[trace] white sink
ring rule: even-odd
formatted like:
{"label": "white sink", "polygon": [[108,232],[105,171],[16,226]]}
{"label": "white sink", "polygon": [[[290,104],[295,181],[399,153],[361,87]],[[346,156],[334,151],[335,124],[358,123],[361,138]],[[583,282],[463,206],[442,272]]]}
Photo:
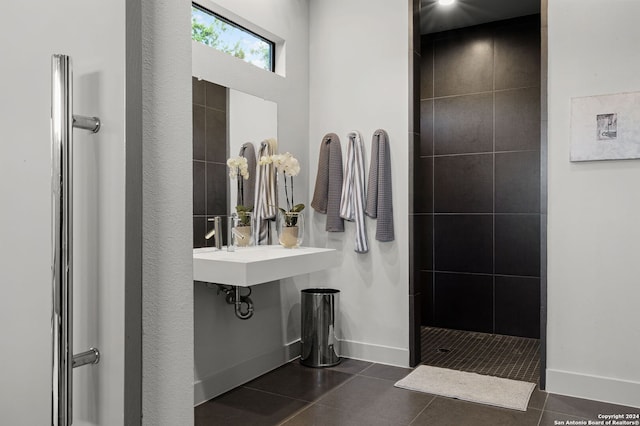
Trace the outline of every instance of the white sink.
{"label": "white sink", "polygon": [[224,246],[221,251],[214,248],[199,248],[193,250],[193,280],[245,287],[330,268],[337,265],[337,255],[335,249],[301,247],[294,249],[289,249],[276,245],[236,248],[235,252],[228,252]]}

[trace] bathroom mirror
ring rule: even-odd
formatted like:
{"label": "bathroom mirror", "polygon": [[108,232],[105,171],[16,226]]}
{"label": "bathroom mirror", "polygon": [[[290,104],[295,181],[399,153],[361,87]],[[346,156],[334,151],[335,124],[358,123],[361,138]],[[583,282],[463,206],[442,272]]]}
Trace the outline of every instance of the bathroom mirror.
{"label": "bathroom mirror", "polygon": [[[237,156],[242,145],[246,142],[252,142],[257,152],[262,141],[269,138],[277,138],[277,103],[262,99],[255,96],[232,89],[228,89],[228,104],[229,108],[228,123],[229,157]],[[235,211],[237,196],[237,185],[235,180],[230,179],[229,200],[229,212]],[[255,173],[255,170],[250,170],[249,173]]]}
{"label": "bathroom mirror", "polygon": [[237,181],[229,178],[226,162],[228,158],[237,156],[242,145],[247,142],[252,142],[257,150],[261,141],[270,138],[277,138],[277,104],[246,93],[194,77],[192,80],[193,102],[193,210],[194,248],[213,245],[213,240],[205,240],[204,236],[211,227],[209,220],[216,216],[226,216],[235,210],[237,195]]}

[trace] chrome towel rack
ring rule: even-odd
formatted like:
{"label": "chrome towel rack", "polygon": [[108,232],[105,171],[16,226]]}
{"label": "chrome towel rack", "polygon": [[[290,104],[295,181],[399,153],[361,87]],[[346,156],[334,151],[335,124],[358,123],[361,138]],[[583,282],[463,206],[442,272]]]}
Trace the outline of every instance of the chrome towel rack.
{"label": "chrome towel rack", "polygon": [[100,356],[98,349],[91,348],[87,351],[74,356],[73,351],[73,186],[73,127],[96,132],[100,130],[100,120],[96,117],[75,116],[72,109],[73,89],[72,62],[69,56],[54,53],[52,60],[51,132],[52,142],[52,277],[52,347],[53,351],[52,366],[52,426],[69,426],[72,422],[72,369],[87,364],[95,364],[99,362]]}

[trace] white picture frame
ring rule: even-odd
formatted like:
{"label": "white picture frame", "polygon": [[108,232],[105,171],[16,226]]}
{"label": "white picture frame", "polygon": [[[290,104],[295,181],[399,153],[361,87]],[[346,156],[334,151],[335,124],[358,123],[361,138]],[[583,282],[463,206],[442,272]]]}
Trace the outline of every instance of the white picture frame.
{"label": "white picture frame", "polygon": [[570,158],[571,162],[606,160],[631,159],[640,159],[640,92],[628,93],[572,98],[571,111],[571,137]]}

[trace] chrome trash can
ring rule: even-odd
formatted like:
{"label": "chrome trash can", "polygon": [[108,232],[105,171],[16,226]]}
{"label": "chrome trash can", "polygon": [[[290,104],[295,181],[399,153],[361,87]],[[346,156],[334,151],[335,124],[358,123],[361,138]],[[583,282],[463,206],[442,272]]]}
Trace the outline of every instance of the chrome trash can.
{"label": "chrome trash can", "polygon": [[324,288],[314,288],[301,290],[301,364],[311,367],[330,367],[340,363],[341,359],[338,355],[338,341],[335,334],[337,327],[336,309],[339,304],[339,290]]}

